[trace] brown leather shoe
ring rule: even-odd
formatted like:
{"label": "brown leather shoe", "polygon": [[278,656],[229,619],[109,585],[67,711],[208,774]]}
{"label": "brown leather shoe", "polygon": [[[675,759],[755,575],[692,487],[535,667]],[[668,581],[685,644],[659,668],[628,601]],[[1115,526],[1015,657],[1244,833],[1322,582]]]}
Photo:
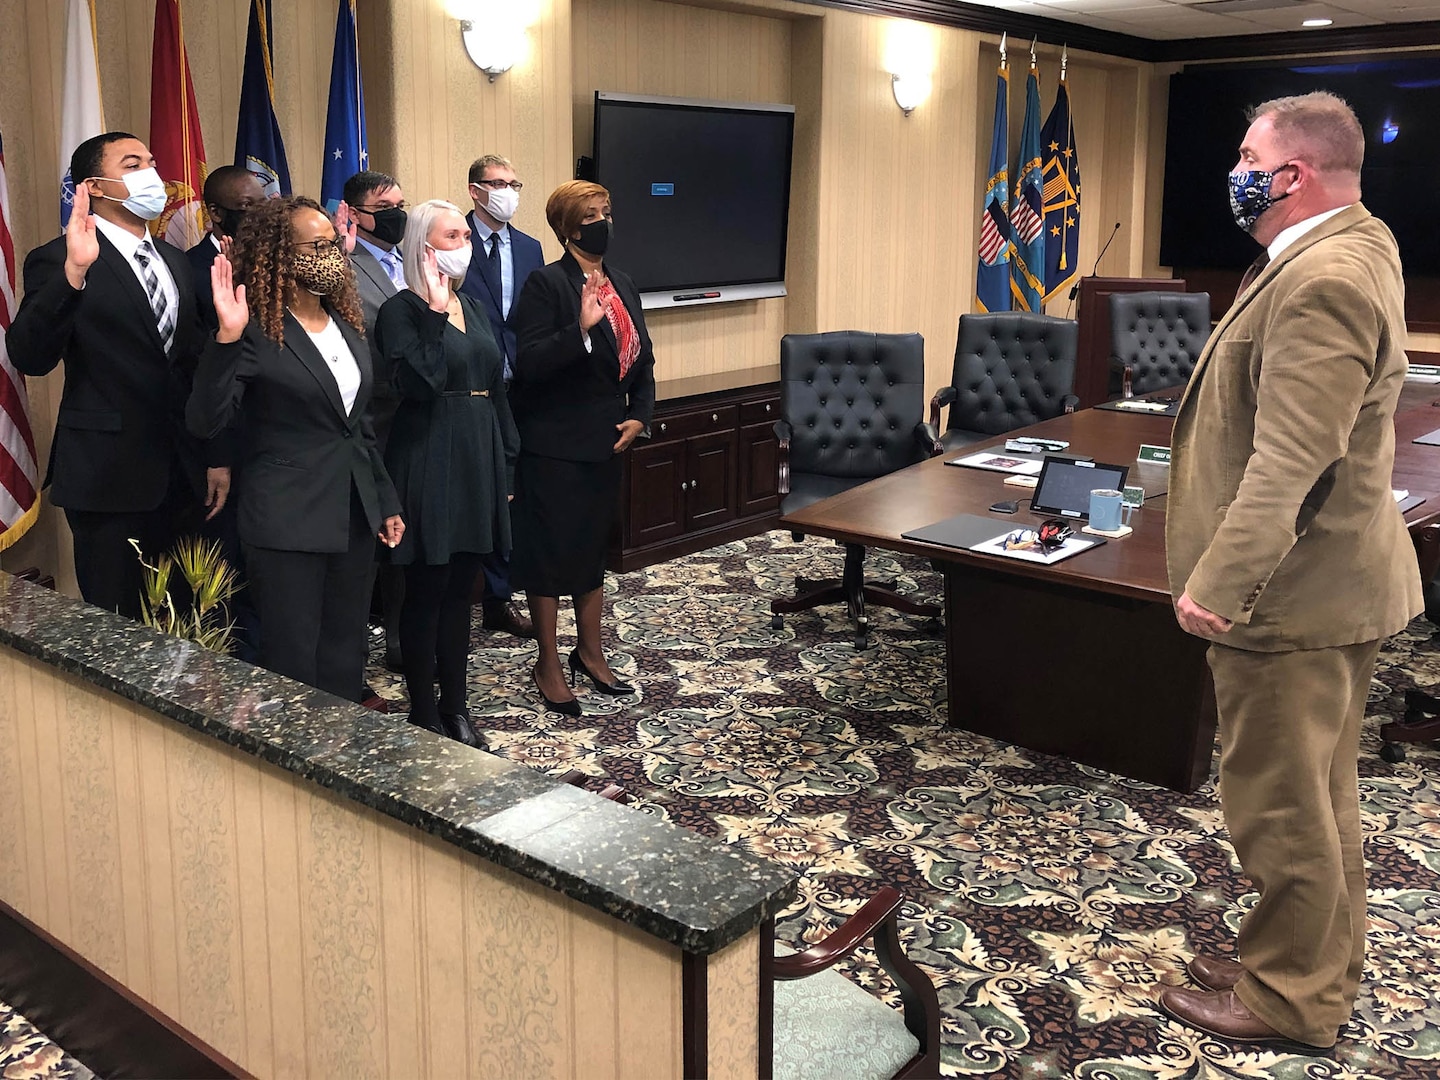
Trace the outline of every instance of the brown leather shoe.
{"label": "brown leather shoe", "polygon": [[1232,959],[1213,957],[1200,954],[1189,962],[1187,969],[1192,981],[1210,991],[1219,991],[1232,989],[1244,973],[1244,968],[1240,962]]}
{"label": "brown leather shoe", "polygon": [[520,638],[530,639],[535,636],[532,621],[522,613],[517,603],[513,600],[502,602],[484,602],[482,624],[485,630],[504,632]]}
{"label": "brown leather shoe", "polygon": [[1257,1017],[1239,1000],[1233,989],[1204,992],[1170,986],[1161,991],[1159,1007],[1177,1021],[1208,1034],[1231,1042],[1274,1046],[1292,1053],[1315,1056],[1327,1054],[1334,1046],[1320,1047],[1287,1038]]}

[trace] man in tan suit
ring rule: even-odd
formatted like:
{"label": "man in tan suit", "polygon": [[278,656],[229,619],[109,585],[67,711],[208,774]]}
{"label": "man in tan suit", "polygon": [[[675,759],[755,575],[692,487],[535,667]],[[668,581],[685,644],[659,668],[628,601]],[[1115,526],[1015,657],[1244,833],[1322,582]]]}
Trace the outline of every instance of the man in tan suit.
{"label": "man in tan suit", "polygon": [[1224,814],[1240,863],[1260,894],[1239,932],[1239,961],[1196,956],[1189,973],[1207,992],[1171,987],[1161,992],[1161,1008],[1190,1026],[1239,1042],[1275,1043],[1303,1053],[1328,1049],[1350,1016],[1362,975],[1366,906],[1357,784],[1358,732],[1380,642],[1423,609],[1416,560],[1391,491],[1395,410],[1406,372],[1402,272],[1393,236],[1359,201],[1364,135],[1349,105],[1331,94],[1313,93],[1257,106],[1229,181],[1235,220],[1266,248],[1198,360],[1175,422],[1166,532],[1169,577],[1179,623],[1187,632],[1209,639],[1222,748],[1219,775]]}

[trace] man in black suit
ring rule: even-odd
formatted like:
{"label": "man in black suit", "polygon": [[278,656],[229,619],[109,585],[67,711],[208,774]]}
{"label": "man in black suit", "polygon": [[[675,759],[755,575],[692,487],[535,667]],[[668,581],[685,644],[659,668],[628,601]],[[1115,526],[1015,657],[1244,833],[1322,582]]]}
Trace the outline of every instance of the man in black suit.
{"label": "man in black suit", "polygon": [[[368,410],[379,450],[383,456],[398,402],[388,363],[375,345],[375,327],[380,306],[405,287],[400,241],[407,221],[403,191],[396,177],[368,169],[350,176],[344,185],[336,223],[354,268],[374,373],[374,390]],[[383,561],[376,564],[386,641],[385,666],[395,672],[404,671],[399,641],[399,613],[404,597],[404,569]]]}
{"label": "man in black suit", "polygon": [[[514,303],[530,273],[544,264],[540,242],[509,224],[518,207],[522,184],[509,159],[490,153],[473,161],[468,174],[468,189],[475,210],[468,217],[473,239],[470,270],[459,289],[484,305],[494,338],[504,357],[504,372],[507,385],[513,376],[517,339],[510,318]],[[494,552],[481,559],[486,592],[483,602],[483,624],[486,629],[499,630],[524,638],[533,637],[533,623],[520,612],[509,584],[509,553]]]}
{"label": "man in black suit", "polygon": [[264,189],[258,178],[247,169],[239,166],[228,165],[218,167],[207,175],[203,189],[203,200],[210,224],[210,232],[185,253],[193,271],[197,305],[203,325],[213,334],[217,324],[211,290],[210,267],[221,250],[221,240],[235,236],[246,212],[254,205],[265,199]]}
{"label": "man in black suit", "polygon": [[74,563],[81,594],[88,602],[135,618],[140,616],[141,567],[129,540],[136,539],[149,559],[171,548],[179,529],[199,524],[201,498],[218,510],[225,500],[214,474],[207,478],[200,447],[185,434],[182,418],[201,338],[190,269],[181,250],[149,237],[146,226],[162,212],[167,197],[149,149],[134,135],[113,131],[82,142],[71,157],[71,172],[77,187],[66,233],[29,253],[24,265],[24,298],[9,334],[9,353],[18,371],[41,377],[65,360],[65,377],[47,478],[53,504],[64,509],[74,538]]}

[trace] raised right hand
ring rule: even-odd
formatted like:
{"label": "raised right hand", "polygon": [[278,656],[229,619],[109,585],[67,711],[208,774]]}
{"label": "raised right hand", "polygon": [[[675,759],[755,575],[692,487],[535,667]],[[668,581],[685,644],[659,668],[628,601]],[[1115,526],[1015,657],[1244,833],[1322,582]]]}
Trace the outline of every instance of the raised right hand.
{"label": "raised right hand", "polygon": [[214,304],[219,324],[215,339],[221,343],[230,343],[239,340],[249,320],[249,314],[244,285],[234,285],[232,265],[226,255],[220,253],[211,265],[211,280]]}
{"label": "raised right hand", "polygon": [[341,240],[346,256],[352,255],[356,245],[358,221],[352,208],[342,200],[338,205],[334,221],[337,234]]}
{"label": "raised right hand", "polygon": [[597,271],[585,276],[585,282],[581,294],[580,326],[583,331],[587,332],[597,324],[603,316],[603,308],[599,296],[601,273]]}
{"label": "raised right hand", "polygon": [[89,268],[99,256],[98,236],[94,219],[90,213],[90,197],[85,182],[81,181],[75,188],[71,212],[65,231],[66,245],[65,272],[70,283],[76,289],[82,288]]}

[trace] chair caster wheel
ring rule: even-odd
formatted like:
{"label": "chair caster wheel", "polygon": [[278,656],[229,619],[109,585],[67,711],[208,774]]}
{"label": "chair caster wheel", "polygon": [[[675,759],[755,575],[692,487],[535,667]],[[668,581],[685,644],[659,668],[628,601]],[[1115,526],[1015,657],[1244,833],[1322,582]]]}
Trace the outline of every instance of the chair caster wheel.
{"label": "chair caster wheel", "polygon": [[1386,762],[1392,764],[1403,763],[1406,759],[1406,749],[1400,744],[1387,742],[1382,745],[1379,753],[1381,758]]}
{"label": "chair caster wheel", "polygon": [[854,647],[857,651],[863,651],[867,649],[869,642],[867,634],[862,631],[855,634],[853,643]]}
{"label": "chair caster wheel", "polygon": [[783,629],[784,622],[782,616],[778,614],[772,614],[770,621],[770,628],[777,631]]}

